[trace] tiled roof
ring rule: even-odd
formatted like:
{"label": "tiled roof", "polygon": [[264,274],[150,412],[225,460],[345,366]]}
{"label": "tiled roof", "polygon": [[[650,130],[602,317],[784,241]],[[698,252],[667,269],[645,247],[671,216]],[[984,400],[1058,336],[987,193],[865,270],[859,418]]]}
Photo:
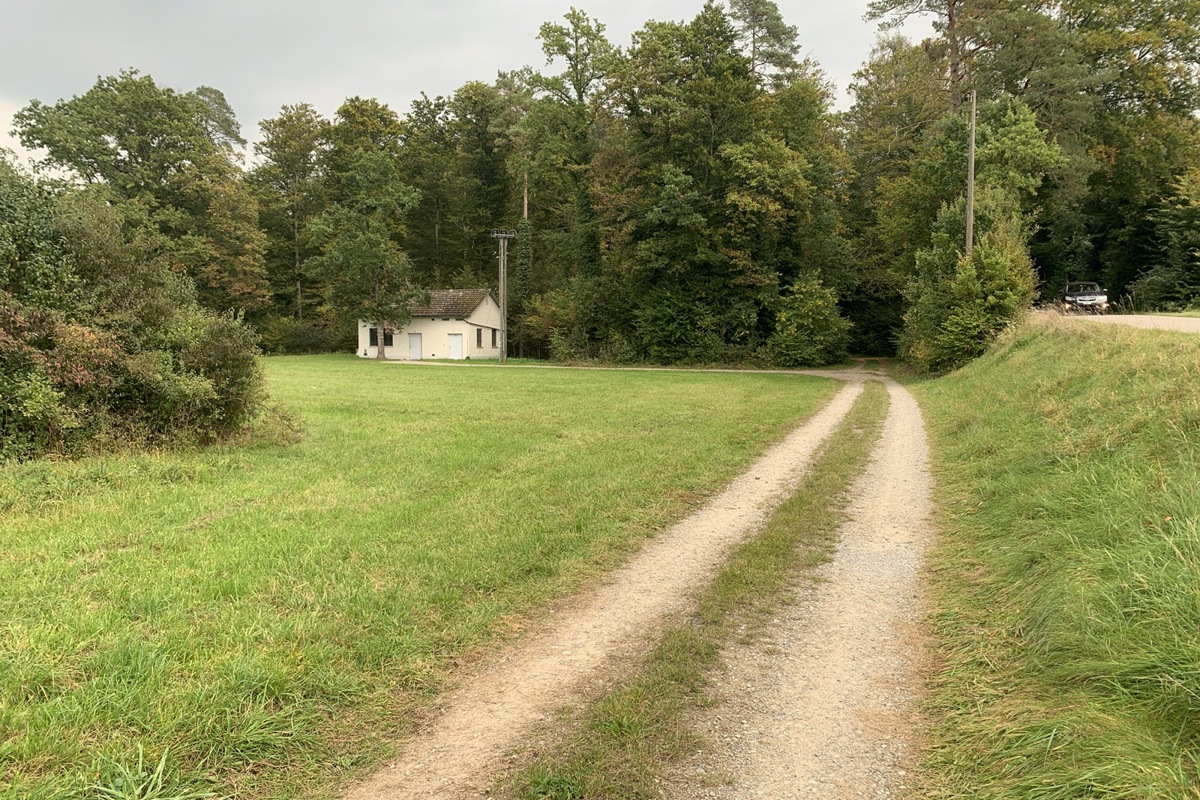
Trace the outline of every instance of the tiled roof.
{"label": "tiled roof", "polygon": [[413,317],[442,317],[465,318],[475,311],[478,306],[491,294],[489,289],[447,289],[449,290],[430,290],[430,305],[425,307],[414,307],[411,312]]}

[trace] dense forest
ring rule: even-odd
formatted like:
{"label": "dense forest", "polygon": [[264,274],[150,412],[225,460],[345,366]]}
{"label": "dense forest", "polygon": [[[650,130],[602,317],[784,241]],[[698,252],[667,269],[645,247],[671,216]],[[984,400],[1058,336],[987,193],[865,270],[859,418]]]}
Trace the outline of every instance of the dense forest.
{"label": "dense forest", "polygon": [[[70,395],[93,391],[88,375],[217,429],[240,418],[199,354],[198,337],[236,336],[229,352],[252,350],[253,330],[267,352],[294,353],[346,348],[356,318],[400,324],[425,289],[496,286],[495,227],[518,230],[509,286],[513,354],[623,362],[820,364],[857,354],[900,354],[927,371],[947,370],[977,355],[995,333],[1040,296],[1053,297],[1067,280],[1097,279],[1130,307],[1176,309],[1200,303],[1200,6],[1192,0],[876,0],[869,5],[882,36],[851,85],[852,107],[838,114],[820,65],[798,59],[801,37],[770,0],[707,2],[689,22],[649,22],[623,47],[608,40],[603,23],[576,8],[537,31],[547,63],[462,86],[449,97],[422,97],[401,114],[374,98],[350,97],[329,120],[302,101],[263,121],[249,158],[239,121],[218,88],[176,92],[133,70],[102,79],[82,94],[50,104],[34,100],[13,119],[22,144],[46,153],[37,175],[0,165],[0,356],[4,358],[3,426],[38,415],[71,426]],[[972,94],[978,98],[975,248],[965,254],[968,128]],[[935,35],[916,45],[890,31],[914,13],[933,17]]]}

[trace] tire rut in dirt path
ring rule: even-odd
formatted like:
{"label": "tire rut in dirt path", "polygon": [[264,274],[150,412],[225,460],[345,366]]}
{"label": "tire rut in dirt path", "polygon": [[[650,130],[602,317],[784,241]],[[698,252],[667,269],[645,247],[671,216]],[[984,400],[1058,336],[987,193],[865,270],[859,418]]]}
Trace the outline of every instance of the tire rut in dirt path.
{"label": "tire rut in dirt path", "polygon": [[916,758],[923,650],[920,572],[924,550],[930,543],[931,484],[926,439],[918,406],[906,389],[888,381],[890,405],[884,429],[867,470],[855,484],[835,558],[818,571],[822,582],[797,590],[794,603],[781,607],[771,626],[750,646],[731,645],[723,655],[726,671],[715,680],[716,706],[696,713],[690,723],[709,743],[709,748],[667,780],[661,796],[669,800],[705,798],[817,798],[839,800],[894,797],[904,793],[908,769]]}
{"label": "tire rut in dirt path", "polygon": [[693,591],[707,581],[724,560],[730,548],[763,525],[773,508],[795,487],[817,449],[847,413],[862,389],[861,377],[837,375],[850,383],[810,420],[769,451],[708,504],[646,544],[642,551],[593,593],[554,617],[539,631],[502,650],[463,676],[459,687],[447,693],[430,728],[414,737],[391,764],[346,794],[347,800],[405,800],[479,797],[503,769],[505,756],[520,744],[524,735],[565,705],[579,702],[604,676],[640,653],[648,638],[670,614],[686,609]]}

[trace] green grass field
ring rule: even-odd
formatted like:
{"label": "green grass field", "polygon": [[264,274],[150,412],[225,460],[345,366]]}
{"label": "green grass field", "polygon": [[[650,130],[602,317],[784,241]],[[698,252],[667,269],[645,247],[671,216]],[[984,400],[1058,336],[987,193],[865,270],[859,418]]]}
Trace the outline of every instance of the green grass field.
{"label": "green grass field", "polygon": [[962,371],[915,387],[933,433],[942,537],[934,569],[941,665],[931,709],[936,720],[926,797],[1001,800],[1160,799],[1200,798],[1200,337],[1053,320],[1034,324]]}
{"label": "green grass field", "polygon": [[129,455],[6,467],[0,486],[0,798],[153,798],[209,791],[242,797],[317,795],[387,757],[389,742],[434,692],[456,659],[519,628],[523,616],[617,562],[645,536],[727,481],[756,454],[833,395],[833,383],[791,376],[394,366],[341,357],[269,359],[267,366],[273,400],[299,417],[305,434],[291,445],[266,435],[250,444],[198,452]]}

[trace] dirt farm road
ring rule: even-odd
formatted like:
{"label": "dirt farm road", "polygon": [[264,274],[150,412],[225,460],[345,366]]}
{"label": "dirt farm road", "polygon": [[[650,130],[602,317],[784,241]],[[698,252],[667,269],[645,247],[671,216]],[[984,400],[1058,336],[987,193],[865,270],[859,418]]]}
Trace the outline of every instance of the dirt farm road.
{"label": "dirt farm road", "polygon": [[662,796],[671,800],[706,798],[819,798],[829,800],[894,797],[902,792],[916,754],[917,704],[923,677],[921,562],[930,540],[931,483],[921,414],[913,397],[898,385],[889,384],[890,407],[883,434],[867,469],[853,488],[848,522],[840,529],[838,554],[819,573],[824,580],[814,588],[796,590],[795,602],[780,608],[770,630],[748,647],[729,647],[725,652],[726,670],[712,690],[719,703],[696,714],[691,725],[713,746],[674,776]]}
{"label": "dirt farm road", "polygon": [[463,672],[458,685],[444,696],[428,727],[403,745],[395,761],[345,794],[346,800],[454,800],[484,795],[527,735],[559,709],[593,696],[645,650],[669,617],[686,611],[692,592],[709,580],[732,547],[757,530],[802,477],[817,449],[842,420],[868,379],[885,380],[891,401],[885,428],[867,471],[854,487],[850,521],[842,528],[840,548],[815,589],[798,590],[797,601],[782,608],[765,642],[727,651],[727,671],[716,687],[724,702],[692,722],[717,745],[663,787],[663,798],[887,798],[901,790],[915,750],[916,693],[921,681],[921,591],[918,578],[922,554],[929,540],[930,484],[924,428],[915,400],[899,385],[860,370],[813,372],[847,384],[826,406],[695,513],[660,534],[596,590],[552,614],[543,626]]}

